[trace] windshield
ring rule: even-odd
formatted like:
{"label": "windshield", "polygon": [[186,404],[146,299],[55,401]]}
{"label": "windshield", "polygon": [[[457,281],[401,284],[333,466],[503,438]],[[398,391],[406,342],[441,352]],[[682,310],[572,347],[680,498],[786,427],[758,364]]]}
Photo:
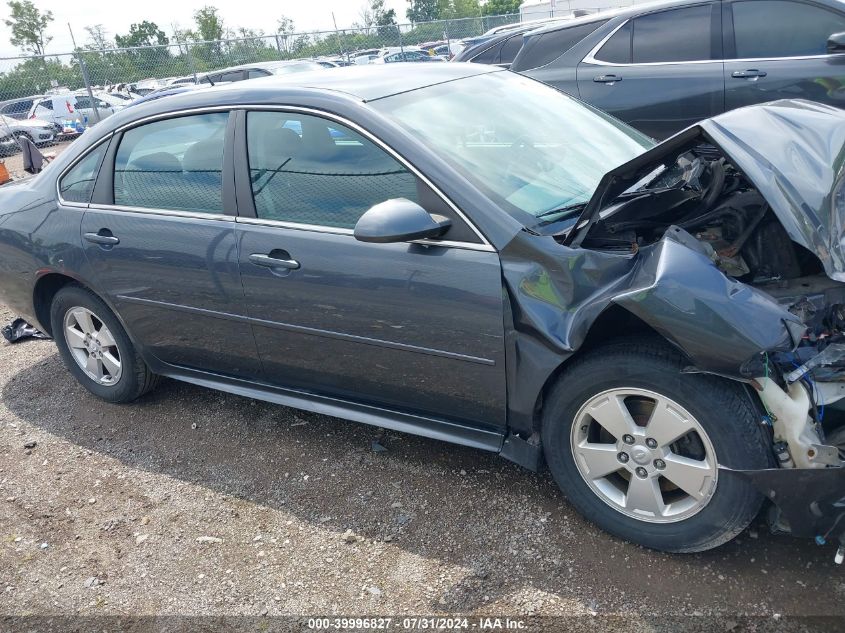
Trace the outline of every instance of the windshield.
{"label": "windshield", "polygon": [[432,86],[379,100],[371,104],[419,138],[523,223],[533,225],[577,215],[577,208],[588,201],[605,173],[635,157],[654,145],[653,141],[624,124],[546,85],[510,72],[493,72]]}

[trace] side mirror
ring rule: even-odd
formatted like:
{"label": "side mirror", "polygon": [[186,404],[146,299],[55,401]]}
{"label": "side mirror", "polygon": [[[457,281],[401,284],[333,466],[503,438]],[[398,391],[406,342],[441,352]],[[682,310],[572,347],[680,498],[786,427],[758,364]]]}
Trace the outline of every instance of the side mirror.
{"label": "side mirror", "polygon": [[845,32],[831,34],[827,41],[827,54],[836,54],[845,53]]}
{"label": "side mirror", "polygon": [[451,221],[443,216],[429,214],[425,209],[408,199],[398,198],[385,201],[370,208],[359,219],[354,229],[354,237],[361,242],[386,243],[402,242],[419,239],[441,237],[451,225]]}

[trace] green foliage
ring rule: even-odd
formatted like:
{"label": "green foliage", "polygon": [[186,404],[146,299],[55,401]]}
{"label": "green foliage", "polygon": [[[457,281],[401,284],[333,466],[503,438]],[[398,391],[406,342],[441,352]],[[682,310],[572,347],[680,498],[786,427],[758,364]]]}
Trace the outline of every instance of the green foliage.
{"label": "green foliage", "polygon": [[11,29],[12,35],[10,41],[12,45],[20,47],[23,51],[38,55],[43,55],[47,44],[51,41],[52,37],[46,35],[47,26],[54,20],[51,10],[42,14],[36,6],[29,0],[9,0],[8,5],[11,13],[10,18],[4,20],[5,25]]}
{"label": "green foliage", "polygon": [[517,14],[521,5],[524,0],[487,0],[481,7],[483,15],[500,15]]}
{"label": "green foliage", "polygon": [[215,7],[207,5],[194,12],[194,18],[197,28],[197,38],[204,41],[213,41],[223,39],[224,29],[223,21],[219,14],[219,10]]}
{"label": "green foliage", "polygon": [[146,21],[131,25],[128,34],[124,36],[119,35],[115,35],[115,39],[117,46],[121,48],[162,45],[167,45],[169,40],[165,33],[154,22]]}
{"label": "green foliage", "polygon": [[408,0],[409,7],[406,11],[406,18],[413,23],[433,21],[440,19],[440,4],[439,0]]}

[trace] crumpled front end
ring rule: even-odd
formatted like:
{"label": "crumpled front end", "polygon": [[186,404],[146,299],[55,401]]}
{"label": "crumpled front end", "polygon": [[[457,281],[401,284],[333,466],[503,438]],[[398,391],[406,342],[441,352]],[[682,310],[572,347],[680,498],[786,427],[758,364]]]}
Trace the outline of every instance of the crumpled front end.
{"label": "crumpled front end", "polygon": [[[684,131],[607,174],[575,223],[550,222],[516,238],[502,253],[503,271],[511,301],[514,330],[510,369],[511,419],[527,421],[535,403],[521,397],[527,382],[541,380],[594,337],[625,336],[627,327],[648,326],[684,353],[691,363],[685,371],[705,372],[744,382],[759,405],[761,421],[771,435],[775,468],[746,472],[731,464],[719,464],[726,477],[744,477],[772,502],[771,523],[779,531],[835,542],[845,545],[845,411],[832,406],[845,396],[845,259],[840,249],[845,225],[845,194],[838,193],[845,179],[845,113],[803,102],[780,102],[728,113]],[[525,248],[536,251],[526,258]]]}

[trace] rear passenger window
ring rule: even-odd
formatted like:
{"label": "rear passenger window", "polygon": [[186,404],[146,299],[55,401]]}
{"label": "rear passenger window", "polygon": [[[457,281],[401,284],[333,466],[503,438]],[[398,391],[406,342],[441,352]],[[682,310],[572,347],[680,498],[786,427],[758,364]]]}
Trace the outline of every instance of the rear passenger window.
{"label": "rear passenger window", "polygon": [[712,38],[711,33],[711,22],[712,8],[710,4],[649,14],[633,19],[633,63],[653,63],[707,60],[711,59]]}
{"label": "rear passenger window", "polygon": [[523,41],[523,35],[521,32],[520,34],[510,38],[503,44],[500,50],[500,57],[497,63],[506,64],[511,64],[522,47]]}
{"label": "rear passenger window", "polygon": [[501,49],[503,44],[502,41],[492,46],[481,52],[470,60],[475,63],[488,64],[494,64],[499,63]]}
{"label": "rear passenger window", "polygon": [[103,142],[81,160],[62,177],[59,183],[59,188],[62,199],[68,202],[89,203],[93,190],[99,167],[109,143]]}
{"label": "rear passenger window", "polygon": [[209,113],[159,121],[133,128],[124,133],[115,158],[114,199],[115,205],[158,209],[222,213],[222,175],[224,135],[228,119],[228,113]]}
{"label": "rear passenger window", "polygon": [[631,22],[627,22],[617,30],[598,52],[595,56],[598,60],[610,63],[619,64],[626,64],[631,63],[631,41],[632,27]]}
{"label": "rear passenger window", "polygon": [[387,153],[359,134],[341,125],[313,116],[279,112],[250,112],[247,117],[247,132],[249,169],[257,216],[266,219],[301,224],[352,229],[364,212],[374,205],[392,198],[405,198],[419,203],[416,177]]}
{"label": "rear passenger window", "polygon": [[527,39],[515,59],[511,68],[515,71],[523,71],[547,65],[569,50],[602,25],[606,21],[600,21],[585,24],[567,27],[533,36]]}
{"label": "rear passenger window", "polygon": [[769,58],[820,55],[826,54],[826,43],[831,34],[845,31],[845,16],[810,4],[778,0],[762,0],[753,2],[737,2],[732,5],[737,58]]}

